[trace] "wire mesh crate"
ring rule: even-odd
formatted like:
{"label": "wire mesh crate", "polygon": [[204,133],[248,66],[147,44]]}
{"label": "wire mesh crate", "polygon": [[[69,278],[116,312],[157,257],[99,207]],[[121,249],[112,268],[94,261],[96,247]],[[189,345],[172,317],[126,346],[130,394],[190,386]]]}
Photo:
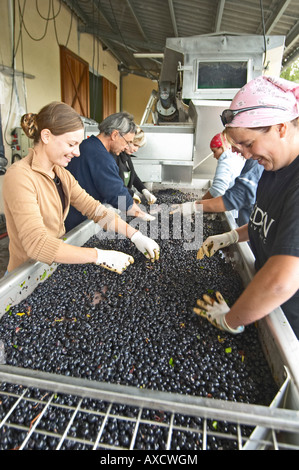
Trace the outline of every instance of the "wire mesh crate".
{"label": "wire mesh crate", "polygon": [[[0,380],[12,380],[16,383],[3,382],[0,391],[0,432],[2,449],[33,450],[68,450],[72,449],[91,450],[178,450],[183,451],[206,450],[299,450],[299,415],[297,411],[278,408],[275,402],[269,407],[202,398],[138,389],[131,387],[97,383],[91,381],[20,370],[11,371],[9,366],[4,366],[0,374]],[[282,400],[289,383],[288,378],[278,394]]]}

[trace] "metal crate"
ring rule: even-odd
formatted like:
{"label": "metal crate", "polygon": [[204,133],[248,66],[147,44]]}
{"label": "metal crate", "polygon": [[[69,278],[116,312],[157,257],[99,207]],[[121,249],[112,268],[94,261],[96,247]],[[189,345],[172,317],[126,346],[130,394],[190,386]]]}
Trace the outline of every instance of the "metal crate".
{"label": "metal crate", "polygon": [[[12,429],[17,436],[13,447],[19,450],[39,449],[41,443],[57,450],[75,449],[94,450],[176,450],[179,444],[181,450],[225,450],[227,445],[237,450],[298,450],[299,416],[298,411],[282,409],[277,407],[289,385],[289,379],[286,380],[274,402],[268,407],[238,403],[226,402],[219,400],[143,390],[125,386],[113,386],[109,384],[26,371],[3,366],[0,375],[2,381],[18,384],[17,390],[9,391],[0,391],[0,401],[10,399],[10,407],[0,421],[0,432],[7,433]],[[67,417],[62,427],[57,425],[53,428],[44,420],[62,411]],[[116,422],[123,424],[123,440],[111,438],[111,425]],[[27,422],[19,424],[14,415],[18,407],[25,407]],[[39,387],[39,399],[32,393],[32,387]],[[66,404],[58,399],[65,394],[69,397]],[[249,436],[243,433],[248,427],[254,431]],[[159,437],[159,443],[152,443],[152,436]],[[87,434],[88,423],[94,423],[91,431]],[[89,406],[90,400],[98,406]]]}

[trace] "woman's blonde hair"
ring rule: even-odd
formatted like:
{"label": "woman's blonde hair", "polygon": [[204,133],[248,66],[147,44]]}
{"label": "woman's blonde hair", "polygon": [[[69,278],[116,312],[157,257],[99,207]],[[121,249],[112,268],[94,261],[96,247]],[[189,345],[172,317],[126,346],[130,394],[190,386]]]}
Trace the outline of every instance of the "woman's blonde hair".
{"label": "woman's blonde hair", "polygon": [[232,144],[229,139],[227,135],[226,129],[224,129],[221,134],[221,138],[223,145],[223,149],[226,150],[231,150],[232,146]]}
{"label": "woman's blonde hair", "polygon": [[62,102],[52,102],[41,109],[38,114],[30,113],[24,114],[21,119],[21,126],[27,137],[34,140],[34,143],[38,143],[40,140],[41,131],[44,129],[49,129],[53,135],[57,136],[68,132],[72,132],[84,128],[83,122],[79,114],[70,106]]}
{"label": "woman's blonde hair", "polygon": [[144,131],[138,126],[136,126],[136,132],[133,140],[133,144],[134,144],[140,147],[144,146],[146,143],[146,139]]}

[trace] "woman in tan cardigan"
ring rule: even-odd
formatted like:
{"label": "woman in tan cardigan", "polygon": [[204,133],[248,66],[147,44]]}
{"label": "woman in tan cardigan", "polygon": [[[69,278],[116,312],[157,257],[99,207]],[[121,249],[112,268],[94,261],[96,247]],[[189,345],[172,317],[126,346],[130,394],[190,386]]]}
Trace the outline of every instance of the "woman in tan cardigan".
{"label": "woman in tan cardigan", "polygon": [[[54,262],[71,264],[86,263],[93,263],[120,273],[135,260],[125,253],[114,251],[72,246],[63,242],[62,237],[65,232],[64,222],[71,204],[105,229],[128,237],[142,253],[153,261],[159,259],[159,247],[156,242],[130,226],[111,210],[108,209],[85,192],[66,168],[71,159],[80,155],[79,146],[84,137],[83,123],[79,115],[70,106],[60,102],[53,102],[41,109],[38,114],[27,114],[22,117],[21,124],[26,135],[34,140],[34,145],[25,158],[15,163],[8,169],[4,178],[3,190],[4,208],[9,239],[9,257],[8,271],[11,271],[30,259],[50,264]],[[135,129],[133,122],[130,132],[125,135],[127,141],[133,140]],[[123,146],[125,141],[115,136],[115,148]]]}

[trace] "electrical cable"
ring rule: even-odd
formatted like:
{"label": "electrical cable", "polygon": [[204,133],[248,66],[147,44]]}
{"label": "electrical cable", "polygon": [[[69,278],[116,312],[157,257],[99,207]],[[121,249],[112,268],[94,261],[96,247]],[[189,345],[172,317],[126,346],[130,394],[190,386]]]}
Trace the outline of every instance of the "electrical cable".
{"label": "electrical cable", "polygon": [[27,96],[25,82],[25,71],[24,58],[23,41],[22,28],[20,23],[20,35],[21,53],[22,71],[22,75],[23,93],[24,97],[25,107],[26,113],[27,111]]}
{"label": "electrical cable", "polygon": [[[14,89],[18,101],[18,96],[15,72],[15,60],[18,49],[21,47],[21,54],[23,77],[25,108],[27,109],[25,82],[25,68],[24,64],[23,41],[22,33],[24,28],[30,39],[36,42],[41,41],[47,35],[49,20],[53,20],[55,24],[55,19],[59,14],[61,10],[61,3],[60,1],[58,10],[55,14],[54,9],[53,0],[49,0],[48,7],[48,16],[44,17],[40,13],[37,0],[36,1],[36,10],[39,16],[46,21],[45,29],[41,36],[37,38],[31,34],[26,26],[24,18],[27,0],[24,0],[22,7],[20,0],[14,0],[13,5],[13,33],[12,56],[12,81],[10,101],[9,109],[7,119],[4,136],[7,145],[12,145],[8,141],[6,137],[9,121],[12,110],[12,104]],[[19,26],[18,37],[16,41],[16,29],[15,25],[16,19],[16,12],[17,8],[19,15]],[[69,40],[72,24],[73,15],[71,15],[71,23],[68,35],[67,42]],[[53,14],[51,18],[50,15],[51,8],[52,6]],[[56,27],[55,26],[55,31],[57,42],[58,42]]]}
{"label": "electrical cable", "polygon": [[4,138],[7,145],[10,146],[12,142],[8,142],[6,138],[6,135],[8,127],[9,120],[12,110],[13,91],[15,86],[15,15],[15,0],[13,3],[13,26],[12,24],[13,33],[12,38],[13,36],[12,53],[12,81],[10,97],[10,102],[9,107],[6,124],[4,132]]}
{"label": "electrical cable", "polygon": [[[59,42],[56,24],[56,19],[59,15],[61,11],[62,6],[60,1],[58,10],[55,14],[54,7],[54,0],[49,0],[48,7],[48,14],[45,18],[40,12],[38,5],[38,0],[36,0],[36,10],[39,16],[46,21],[45,29],[42,35],[38,39],[31,34],[26,26],[24,19],[25,10],[26,2],[28,0],[24,0],[23,11],[21,11],[20,0],[18,0],[19,6],[19,12],[21,20],[21,24],[22,24],[26,32],[31,39],[38,42],[45,38],[48,28],[50,20],[54,22],[54,28],[55,36],[58,46]],[[67,47],[69,40],[72,28],[73,16],[73,11],[71,11],[71,20],[65,47]],[[52,16],[49,15],[52,9]],[[16,50],[17,52],[18,46],[18,42]]]}
{"label": "electrical cable", "polygon": [[[18,0],[19,8],[19,12],[21,20],[21,24],[22,24],[26,32],[30,38],[31,39],[38,42],[39,41],[40,41],[46,36],[49,22],[49,20],[46,21],[45,29],[44,32],[40,38],[34,38],[30,33],[27,28],[25,24],[24,17],[26,2],[28,0],[24,0],[23,9],[23,13],[21,13],[20,2],[20,0]],[[50,2],[49,4],[49,14],[50,12]]]}
{"label": "electrical cable", "polygon": [[48,17],[44,17],[40,12],[38,5],[38,0],[36,0],[36,9],[38,13],[41,18],[48,21],[50,20],[54,20],[59,14],[61,10],[62,6],[61,2],[57,13],[51,17],[49,17],[50,12],[50,8],[51,0],[49,0],[49,6]]}
{"label": "electrical cable", "polygon": [[[55,35],[58,46],[60,46],[60,45],[57,32],[56,22],[56,18],[54,14],[54,4],[53,0],[50,1],[52,1],[52,5],[53,19]],[[70,25],[66,42],[65,47],[67,47],[69,41],[72,28],[73,18],[73,10],[71,10],[71,18]]]}

